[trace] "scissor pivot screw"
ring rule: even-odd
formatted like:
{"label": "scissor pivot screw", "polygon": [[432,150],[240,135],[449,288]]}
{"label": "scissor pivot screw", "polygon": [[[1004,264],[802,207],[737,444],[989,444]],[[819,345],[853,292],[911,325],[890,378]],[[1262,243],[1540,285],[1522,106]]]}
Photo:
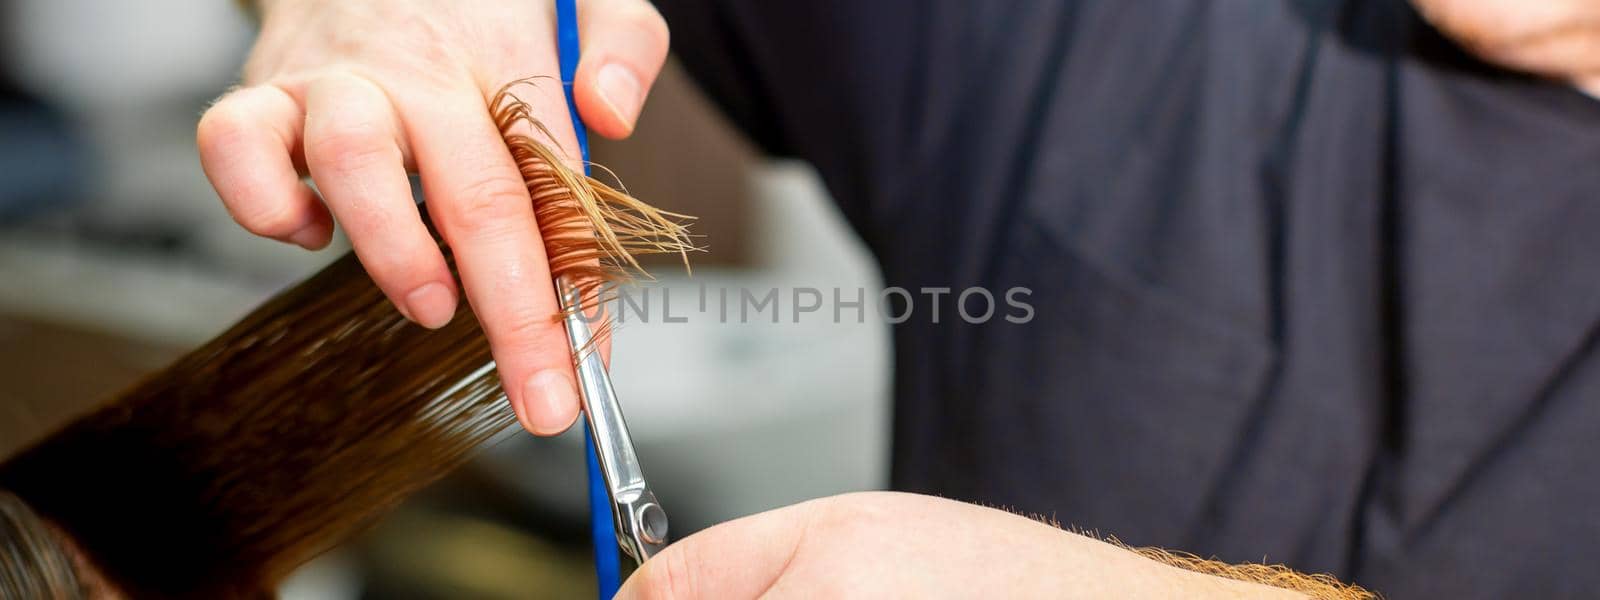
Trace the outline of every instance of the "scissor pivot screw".
{"label": "scissor pivot screw", "polygon": [[641,506],[638,510],[638,516],[640,531],[640,537],[651,544],[664,544],[667,537],[668,522],[665,512],[656,503],[648,503]]}

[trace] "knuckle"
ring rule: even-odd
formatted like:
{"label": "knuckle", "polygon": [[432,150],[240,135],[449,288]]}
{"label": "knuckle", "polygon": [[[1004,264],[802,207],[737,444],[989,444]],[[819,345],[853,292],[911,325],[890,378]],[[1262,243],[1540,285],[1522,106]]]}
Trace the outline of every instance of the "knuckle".
{"label": "knuckle", "polygon": [[644,578],[642,589],[644,598],[652,600],[661,600],[691,598],[695,598],[692,570],[685,552],[670,549],[656,556],[649,568],[643,570]]}
{"label": "knuckle", "polygon": [[358,253],[365,268],[376,278],[382,278],[388,286],[398,289],[408,289],[431,279],[437,271],[433,266],[439,260],[428,253],[426,248],[421,247],[409,240],[400,239],[376,240],[369,238],[356,240],[352,231],[352,243],[360,246]]}
{"label": "knuckle", "polygon": [[626,8],[621,8],[617,17],[623,26],[633,35],[640,36],[653,47],[658,48],[664,54],[670,43],[670,29],[665,19],[653,5],[643,2],[628,3]]}
{"label": "knuckle", "polygon": [[254,234],[266,237],[281,237],[295,232],[301,224],[301,219],[284,202],[259,201],[240,206],[230,206],[230,214],[241,227]]}
{"label": "knuckle", "polygon": [[339,121],[321,128],[314,137],[308,137],[305,148],[308,160],[338,175],[344,175],[364,170],[395,154],[392,144],[381,128],[365,122]]}
{"label": "knuckle", "polygon": [[529,307],[506,314],[495,322],[495,327],[509,350],[521,354],[543,351],[557,352],[554,356],[564,356],[557,351],[564,351],[564,346],[554,343],[556,322],[554,314],[539,314]]}
{"label": "knuckle", "polygon": [[203,113],[196,127],[196,143],[203,159],[235,146],[244,141],[248,134],[249,117],[235,108],[235,103],[230,101],[231,95],[223,98]]}
{"label": "knuckle", "polygon": [[492,231],[516,225],[519,218],[531,211],[527,193],[520,178],[514,178],[508,175],[492,174],[478,178],[461,188],[444,202],[442,207],[450,223],[468,232],[479,232]]}

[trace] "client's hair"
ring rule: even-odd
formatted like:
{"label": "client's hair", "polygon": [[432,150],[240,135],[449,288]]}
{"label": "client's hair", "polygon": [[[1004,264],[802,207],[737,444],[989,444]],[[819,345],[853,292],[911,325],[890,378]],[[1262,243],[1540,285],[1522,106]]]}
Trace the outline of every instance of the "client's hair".
{"label": "client's hair", "polygon": [[79,580],[69,551],[44,522],[14,495],[0,489],[0,598],[33,599],[75,599],[83,597],[83,587]]}
{"label": "client's hair", "polygon": [[[21,533],[0,557],[0,586],[15,585],[22,591],[72,589],[73,574],[42,522],[60,530],[112,587],[134,597],[269,597],[279,581],[299,565],[351,536],[410,494],[462,464],[476,447],[513,424],[483,333],[464,305],[448,326],[431,331],[407,322],[390,305],[349,254],[258,308],[229,330],[0,466],[0,486],[18,495],[42,520],[7,495],[7,523]],[[592,178],[573,172],[540,134],[549,135],[506,86],[489,104],[532,196],[553,273],[590,292],[586,304],[595,302],[603,285],[637,271],[636,253],[684,253],[692,247],[682,223]]]}

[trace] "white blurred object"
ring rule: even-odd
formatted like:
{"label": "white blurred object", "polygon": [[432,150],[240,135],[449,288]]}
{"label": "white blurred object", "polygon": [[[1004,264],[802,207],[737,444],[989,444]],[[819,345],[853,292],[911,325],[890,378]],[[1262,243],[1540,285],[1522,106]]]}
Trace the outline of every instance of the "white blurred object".
{"label": "white blurred object", "polygon": [[277,600],[354,600],[361,598],[362,584],[359,567],[353,558],[340,551],[335,551],[323,555],[302,566],[281,583],[277,591]]}
{"label": "white blurred object", "polygon": [[[879,277],[864,247],[849,231],[810,168],[794,163],[777,163],[758,171],[753,192],[761,268],[752,271],[696,270],[692,279],[673,274],[650,286],[650,322],[626,321],[615,327],[611,374],[646,475],[671,518],[673,539],[718,522],[807,499],[850,491],[882,488],[887,484],[890,356],[887,325],[875,315]],[[581,426],[552,442],[517,434],[489,451],[488,458],[512,483],[572,519],[582,519],[587,512]],[[852,307],[835,323],[828,296],[823,309],[792,322],[791,291],[797,287],[817,288],[827,295],[837,286],[852,301],[858,289],[866,299],[860,324]],[[773,288],[779,289],[780,319],[772,324],[770,309],[744,323],[738,316],[738,289],[750,289],[758,296]],[[728,320],[720,319],[716,289],[730,289]],[[662,298],[671,297],[671,315],[684,317],[686,322],[665,322]],[[709,289],[707,312],[699,312],[699,289]]]}
{"label": "white blurred object", "polygon": [[67,105],[99,111],[112,110],[141,111],[170,104],[196,94],[215,93],[217,82],[232,79],[253,31],[248,18],[234,2],[220,0],[9,0],[5,6],[11,31],[5,32],[16,75],[31,89]]}
{"label": "white blurred object", "polygon": [[195,243],[199,254],[231,272],[260,280],[287,281],[327,261],[285,245],[256,239],[232,222],[200,169],[194,142],[195,125],[206,101],[222,93],[235,79],[255,32],[249,16],[229,0],[10,0],[0,4],[8,28],[0,38],[9,45],[0,56],[25,88],[65,111],[92,147],[92,161],[81,166],[91,199],[76,215],[126,230],[178,231]]}

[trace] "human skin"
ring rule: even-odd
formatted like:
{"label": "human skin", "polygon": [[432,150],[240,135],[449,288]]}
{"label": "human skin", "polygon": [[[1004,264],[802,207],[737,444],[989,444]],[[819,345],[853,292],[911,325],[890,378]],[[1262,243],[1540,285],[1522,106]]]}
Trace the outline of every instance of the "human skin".
{"label": "human skin", "polygon": [[[244,70],[242,86],[220,99],[201,119],[197,135],[202,165],[234,219],[256,234],[314,249],[328,244],[336,217],[373,279],[406,317],[424,326],[439,327],[449,320],[459,299],[450,274],[410,200],[405,172],[421,173],[430,212],[459,261],[463,287],[487,333],[511,401],[525,429],[538,434],[555,434],[572,424],[579,409],[568,354],[558,323],[549,272],[526,192],[489,118],[486,99],[504,83],[531,76],[553,77],[558,73],[551,0],[453,2],[446,0],[262,0],[262,31]],[[1600,94],[1600,2],[1593,0],[1415,0],[1419,10],[1437,26],[1492,62],[1571,82]],[[586,0],[578,3],[584,54],[574,86],[579,113],[592,131],[611,138],[627,136],[668,50],[667,25],[644,0]],[[526,98],[569,155],[576,144],[557,85],[553,79]],[[320,195],[298,179],[306,173],[316,182]]]}
{"label": "human skin", "polygon": [[1524,71],[1571,83],[1591,95],[1600,96],[1600,0],[1413,0],[1413,4],[1428,21],[1467,49],[1485,60],[1511,69]]}
{"label": "human skin", "polygon": [[[201,120],[198,135],[202,164],[230,212],[247,230],[312,249],[326,245],[336,216],[374,279],[407,318],[434,328],[447,321],[458,299],[443,260],[425,233],[405,185],[405,171],[421,173],[433,218],[459,259],[464,287],[490,339],[509,396],[525,429],[542,435],[562,431],[575,419],[578,406],[563,332],[549,318],[557,309],[527,195],[489,118],[485,101],[503,83],[529,76],[555,76],[557,68],[549,0],[265,0],[261,35],[244,72],[244,86],[221,99]],[[634,575],[624,590],[633,597],[734,597],[758,595],[1023,596],[1264,596],[1288,592],[1181,571],[1103,543],[998,511],[919,496],[871,495],[819,500],[732,522],[677,542]],[[1490,62],[1568,82],[1600,96],[1600,0],[1416,0],[1417,8],[1435,25]],[[579,112],[590,129],[607,137],[626,137],[668,49],[666,25],[643,0],[580,0],[584,55],[574,87]],[[527,101],[565,149],[575,147],[563,100],[553,84]],[[298,179],[308,173],[321,191],[320,197]]]}
{"label": "human skin", "polygon": [[900,493],[875,492],[842,495],[799,504],[718,525],[675,543],[645,563],[628,580],[616,598],[632,600],[682,600],[706,598],[989,598],[1297,598],[1298,592],[1196,573],[1159,563],[1110,544],[1003,511],[934,497]]}
{"label": "human skin", "polygon": [[[412,201],[406,172],[420,173],[430,215],[456,257],[464,291],[485,330],[509,398],[524,428],[542,436],[562,432],[575,420],[579,406],[569,349],[559,323],[556,296],[527,190],[490,115],[487,100],[506,83],[529,77],[550,77],[518,90],[576,165],[575,138],[561,90],[550,0],[263,0],[261,33],[244,68],[242,85],[217,101],[201,118],[196,135],[202,166],[233,218],[252,233],[313,249],[329,244],[335,217],[368,273],[404,316],[435,329],[450,321],[458,302],[455,282]],[[611,137],[627,137],[666,53],[669,38],[664,21],[645,0],[586,0],[578,3],[583,55],[575,79],[575,99],[582,118],[594,132]],[[316,192],[299,179],[306,173],[316,182]]]}

